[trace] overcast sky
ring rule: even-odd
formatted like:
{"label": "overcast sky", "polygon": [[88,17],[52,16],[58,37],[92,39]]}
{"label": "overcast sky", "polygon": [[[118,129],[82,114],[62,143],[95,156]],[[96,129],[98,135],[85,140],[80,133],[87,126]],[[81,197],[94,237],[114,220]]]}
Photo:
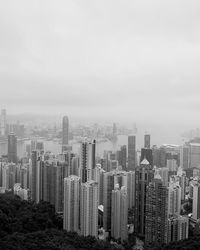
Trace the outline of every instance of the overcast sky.
{"label": "overcast sky", "polygon": [[164,122],[192,122],[195,126],[199,125],[200,117],[200,0],[193,0],[111,0],[65,0],[61,1],[57,0],[0,0],[0,106],[7,108],[9,113],[21,113],[28,112],[54,114],[64,114],[108,118],[137,121],[156,120]]}

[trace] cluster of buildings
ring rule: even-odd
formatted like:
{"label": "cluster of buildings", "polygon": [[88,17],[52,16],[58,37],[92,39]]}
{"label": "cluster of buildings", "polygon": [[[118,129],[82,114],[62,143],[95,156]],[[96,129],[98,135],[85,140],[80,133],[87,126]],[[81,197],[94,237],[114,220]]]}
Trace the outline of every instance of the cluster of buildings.
{"label": "cluster of buildings", "polygon": [[[74,154],[69,143],[69,120],[65,115],[62,126],[62,148],[60,154],[54,155],[50,152],[44,152],[44,144],[32,141],[27,158],[20,161],[17,158],[16,134],[12,133],[8,134],[8,155],[7,160],[2,160],[0,167],[0,182],[1,192],[12,189],[14,193],[18,195],[23,199],[30,199],[36,202],[47,201],[54,205],[57,213],[63,214],[63,228],[68,231],[74,231],[85,236],[91,235],[97,237],[108,237],[122,242],[128,240],[128,235],[134,231],[136,235],[142,238],[146,245],[168,243],[188,238],[189,223],[198,223],[200,218],[200,143],[197,139],[189,142],[182,146],[165,144],[160,147],[151,146],[151,139],[149,134],[144,135],[144,145],[139,154],[136,148],[136,135],[128,136],[128,146],[124,145],[117,151],[105,151],[102,158],[96,156],[96,150],[97,144],[95,140],[83,140],[80,144],[80,154]],[[192,211],[190,215],[184,213],[184,204],[192,202]],[[1,125],[2,132],[5,126]]]}

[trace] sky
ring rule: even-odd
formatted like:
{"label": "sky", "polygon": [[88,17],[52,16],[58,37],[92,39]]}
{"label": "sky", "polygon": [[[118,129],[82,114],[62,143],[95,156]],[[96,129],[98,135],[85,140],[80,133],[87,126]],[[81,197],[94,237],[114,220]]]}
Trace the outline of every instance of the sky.
{"label": "sky", "polygon": [[13,114],[27,113],[50,114],[67,114],[71,116],[80,116],[88,119],[93,118],[145,123],[149,122],[172,126],[174,124],[185,124],[198,127],[200,120],[199,110],[200,104],[200,0],[194,0],[97,0],[58,0],[54,1],[48,0],[1,0],[0,5],[0,106]]}

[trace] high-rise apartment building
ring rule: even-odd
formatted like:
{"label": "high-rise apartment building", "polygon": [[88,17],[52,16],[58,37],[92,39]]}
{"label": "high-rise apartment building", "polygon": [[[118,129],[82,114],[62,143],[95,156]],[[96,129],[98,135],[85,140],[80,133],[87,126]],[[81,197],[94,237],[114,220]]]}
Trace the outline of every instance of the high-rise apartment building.
{"label": "high-rise apartment building", "polygon": [[14,133],[10,133],[8,136],[8,162],[18,163],[17,162],[17,138]]}
{"label": "high-rise apartment building", "polygon": [[110,232],[111,228],[111,216],[112,210],[111,212],[112,204],[112,190],[114,190],[115,185],[118,184],[119,184],[120,189],[123,186],[127,187],[127,173],[123,171],[113,171],[109,172],[105,172],[104,174],[103,194],[103,204],[104,208],[103,219],[103,225],[104,229],[108,232]]}
{"label": "high-rise apartment building", "polygon": [[176,216],[174,217],[170,217],[168,220],[168,228],[167,233],[168,231],[168,236],[167,243],[181,241],[179,240],[184,240],[188,238],[189,226],[189,218],[185,216]]}
{"label": "high-rise apartment building", "polygon": [[91,180],[92,178],[92,169],[96,168],[95,167],[95,154],[96,142],[95,140],[92,142],[86,142],[88,141],[82,142],[80,149],[81,150],[80,155],[80,169],[81,179],[83,183]]}
{"label": "high-rise apartment building", "polygon": [[68,231],[80,232],[80,178],[77,176],[76,176],[73,175],[66,178],[64,178],[64,210],[63,217],[64,215],[63,224],[63,228]]}
{"label": "high-rise apartment building", "polygon": [[156,173],[153,181],[149,183],[148,187],[147,188],[146,203],[146,207],[145,214],[146,212],[145,231],[145,242],[147,245],[153,243],[157,245],[160,245],[167,242],[168,210],[168,190],[166,186],[162,183],[161,176],[158,174],[158,170],[156,170],[157,173]]}
{"label": "high-rise apartment building", "polygon": [[64,203],[64,178],[69,176],[66,176],[65,173],[65,162],[61,162],[59,161],[57,162],[56,171],[56,187],[55,206],[56,212],[61,212],[63,211]]}
{"label": "high-rise apartment building", "polygon": [[135,170],[135,169],[137,165],[136,150],[136,136],[131,135],[129,136],[128,137],[128,170],[131,171]]}
{"label": "high-rise apartment building", "polygon": [[130,209],[134,207],[135,207],[135,171],[130,171],[126,173],[127,177],[127,187],[128,203],[128,208]]}
{"label": "high-rise apartment building", "polygon": [[179,216],[181,211],[181,188],[178,181],[174,180],[173,182],[172,179],[169,183],[168,194],[168,215],[169,217],[174,216]]}
{"label": "high-rise apartment building", "polygon": [[81,183],[81,188],[80,207],[80,229],[81,235],[86,236],[93,236],[97,237],[98,235],[98,202],[99,204],[98,197],[98,183],[92,180],[84,183]]}
{"label": "high-rise apartment building", "polygon": [[99,205],[102,205],[103,203],[103,192],[104,188],[103,183],[103,178],[105,171],[101,168],[101,164],[97,164],[95,168],[92,171],[92,180],[96,181],[99,185],[98,187],[99,193]]}
{"label": "high-rise apartment building", "polygon": [[200,219],[200,183],[196,181],[195,183],[194,181],[193,190],[193,198],[192,213],[192,218],[196,220]]}
{"label": "high-rise apartment building", "polygon": [[111,236],[116,239],[120,239],[121,241],[122,242],[128,238],[127,230],[128,218],[128,201],[127,190],[125,186],[122,186],[120,190],[119,185],[120,184],[116,184],[115,188],[116,189],[112,190],[112,203],[111,226]]}
{"label": "high-rise apartment building", "polygon": [[162,167],[164,168],[158,168],[159,173],[162,179],[163,183],[166,187],[168,187],[169,179],[168,175],[169,169],[166,167]]}
{"label": "high-rise apartment building", "polygon": [[36,151],[32,151],[31,164],[31,178],[32,176],[31,181],[31,197],[33,201],[36,201],[36,184],[37,186],[36,182],[37,176],[36,171],[38,163],[39,165],[39,161],[38,157],[39,159],[38,152]]}

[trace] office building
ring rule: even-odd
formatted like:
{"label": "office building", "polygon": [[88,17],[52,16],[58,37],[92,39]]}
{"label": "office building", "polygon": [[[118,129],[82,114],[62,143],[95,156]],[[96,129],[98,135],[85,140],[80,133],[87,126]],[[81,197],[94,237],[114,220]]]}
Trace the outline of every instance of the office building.
{"label": "office building", "polygon": [[10,162],[17,163],[18,159],[17,158],[17,138],[14,133],[10,133],[8,136],[8,162]]}
{"label": "office building", "polygon": [[131,135],[129,136],[128,137],[128,171],[132,171],[135,170],[135,169],[137,165],[136,149],[136,136]]}
{"label": "office building", "polygon": [[144,148],[150,149],[150,134],[145,134],[144,139]]}
{"label": "office building", "polygon": [[63,224],[63,228],[68,231],[80,232],[80,178],[77,176],[76,176],[73,175],[66,178],[64,178],[64,210],[63,217],[64,215]]}
{"label": "office building", "polygon": [[188,162],[189,168],[195,168],[195,167],[199,168],[200,166],[200,143],[192,142],[188,144],[189,150],[189,157]]}
{"label": "office building", "polygon": [[184,170],[189,168],[189,149],[188,144],[187,146],[186,144],[182,146],[180,150],[180,165]]}
{"label": "office building", "polygon": [[141,162],[145,159],[148,161],[151,166],[153,166],[153,158],[152,149],[146,148],[142,148],[141,151],[141,155],[140,162]]}
{"label": "office building", "polygon": [[122,242],[126,240],[127,240],[128,236],[127,232],[128,216],[128,201],[127,190],[125,186],[122,186],[120,190],[119,185],[120,184],[116,184],[114,190],[112,190],[112,203],[111,226],[111,237],[115,238],[116,239],[120,239],[121,241]]}
{"label": "office building", "polygon": [[167,243],[167,237],[168,215],[168,191],[167,187],[163,184],[161,177],[158,173],[157,169],[153,181],[148,184],[147,189],[146,204],[146,208],[145,235],[145,242],[147,245],[152,243],[158,245],[160,245],[164,243]]}
{"label": "office building", "polygon": [[92,180],[84,183],[81,183],[80,212],[80,230],[81,235],[86,236],[92,236],[97,237],[98,235],[98,202],[99,204],[98,197],[98,183]]}
{"label": "office building", "polygon": [[136,201],[135,208],[135,232],[141,236],[145,236],[145,225],[146,213],[145,209],[146,203],[146,195],[147,187],[154,177],[154,171],[152,167],[147,160],[148,159],[144,159],[136,169],[135,174],[136,181],[135,185],[136,191],[135,196],[136,194],[135,201]]}
{"label": "office building", "polygon": [[1,111],[1,136],[6,136],[6,125],[7,127],[6,120],[6,111],[7,110],[3,109]]}
{"label": "office building", "polygon": [[69,144],[69,120],[67,116],[64,116],[62,122],[62,151],[65,151],[66,146]]}
{"label": "office building", "polygon": [[117,159],[119,164],[122,168],[122,170],[126,171],[127,169],[126,165],[127,159],[127,150],[126,145],[122,145],[124,146],[121,146],[120,150],[118,151],[118,155]]}

